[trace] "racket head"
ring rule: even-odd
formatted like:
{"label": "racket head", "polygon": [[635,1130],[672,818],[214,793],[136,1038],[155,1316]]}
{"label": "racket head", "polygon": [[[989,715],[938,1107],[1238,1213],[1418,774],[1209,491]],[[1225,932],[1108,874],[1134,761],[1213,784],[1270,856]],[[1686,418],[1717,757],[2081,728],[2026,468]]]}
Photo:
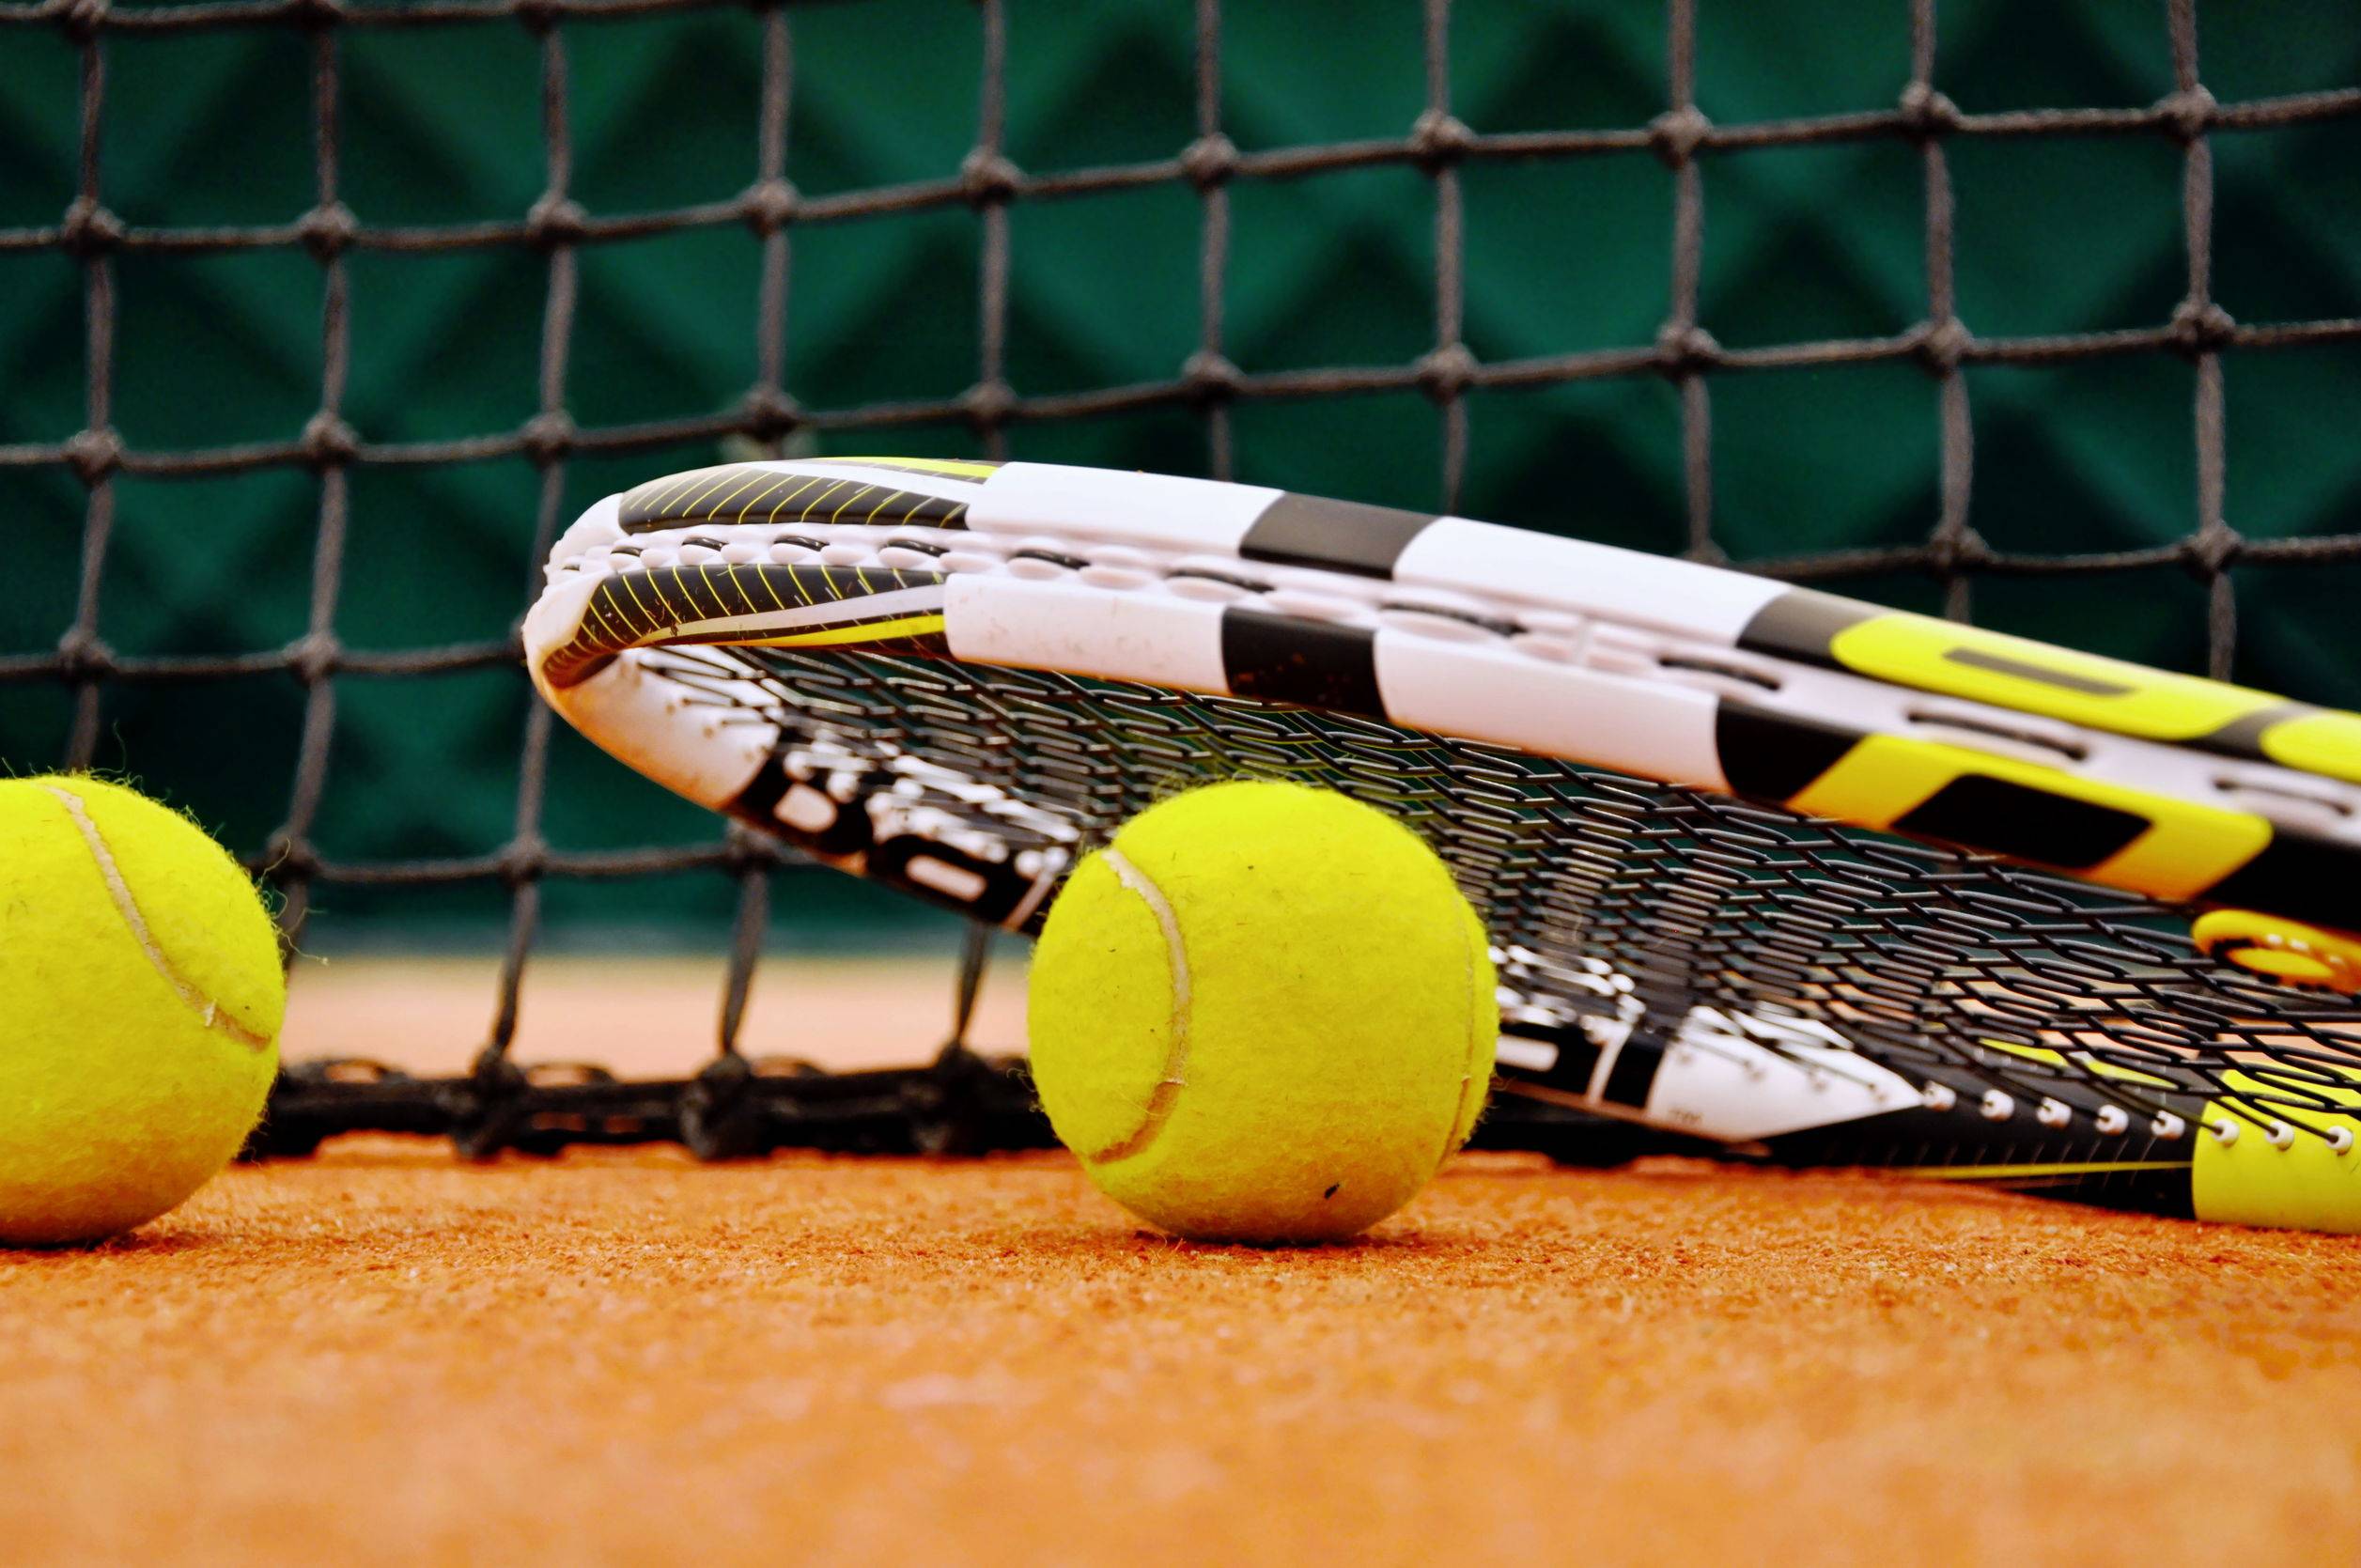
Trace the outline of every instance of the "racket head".
{"label": "racket head", "polygon": [[[1281,776],[1342,790],[1403,816],[1436,844],[1488,922],[1502,971],[1504,1089],[1782,1157],[1951,1171],[2138,1207],[2194,1213],[2201,1188],[2255,1188],[2254,1151],[2305,1149],[2341,1170],[2361,1095],[2361,1018],[2348,997],[2294,991],[2192,948],[2182,905],[1518,748],[1457,738],[1333,706],[1220,691],[1152,613],[1139,659],[1170,660],[1170,684],[975,658],[957,634],[960,556],[991,557],[989,571],[1050,584],[1157,570],[1140,538],[1179,545],[1197,605],[1233,613],[1235,583],[1274,568],[1214,551],[1201,517],[1125,519],[1126,544],[1033,533],[984,549],[967,531],[980,464],[878,471],[815,463],[736,474],[741,492],[796,491],[792,516],[759,522],[681,521],[684,477],[601,505],[561,542],[529,639],[541,686],[570,719],[640,769],[827,862],[1017,931],[1033,927],[1078,855],[1157,798],[1216,778]],[[1301,567],[1276,580],[1286,608],[1349,622],[1352,581]],[[2214,1211],[2322,1224],[2361,1207],[2271,1190],[2261,1201],[2210,1199]],[[1289,678],[1298,698],[1342,678],[1313,657]],[[991,651],[1057,635],[1032,625]]]}

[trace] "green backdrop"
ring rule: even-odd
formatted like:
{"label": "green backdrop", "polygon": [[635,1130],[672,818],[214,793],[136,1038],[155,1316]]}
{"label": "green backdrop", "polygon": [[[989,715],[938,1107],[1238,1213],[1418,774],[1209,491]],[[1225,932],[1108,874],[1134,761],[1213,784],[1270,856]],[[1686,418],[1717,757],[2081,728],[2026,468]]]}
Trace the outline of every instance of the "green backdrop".
{"label": "green backdrop", "polygon": [[[2159,327],[2188,290],[2180,145],[2147,131],[2082,136],[1952,136],[1959,317],[1980,337]],[[1909,140],[1882,136],[1706,155],[1701,322],[1730,349],[1893,334],[1926,318],[1924,168]],[[2197,526],[2191,363],[2153,349],[2047,367],[1971,367],[1975,527],[1996,550],[2043,555],[2170,544]],[[103,33],[102,203],[133,230],[291,224],[315,202],[311,33],[282,23]],[[322,268],[298,244],[221,250],[133,248],[116,253],[112,426],[133,453],[186,453],[291,440],[320,405]],[[372,231],[516,222],[546,189],[539,39],[511,20],[335,28],[341,198]],[[1714,537],[1738,561],[1925,539],[1936,515],[1936,381],[1914,363],[1713,374]],[[1675,177],[1644,149],[1465,165],[1466,345],[1483,363],[1653,343],[1668,311]],[[1231,186],[1225,349],[1246,372],[1409,364],[1436,346],[1434,182],[1400,163]],[[99,631],[122,658],[273,651],[302,634],[310,612],[320,478],[294,462],[210,476],[116,476]],[[1005,379],[1027,397],[1171,379],[1197,347],[1201,195],[1182,179],[1012,206]],[[576,201],[599,217],[733,200],[757,175],[763,17],[718,7],[564,23]],[[349,258],[352,370],[344,416],[368,443],[510,433],[535,414],[549,258],[528,244],[361,249]],[[785,390],[815,411],[957,396],[978,378],[981,220],[960,205],[791,226]],[[512,670],[340,676],[320,853],[354,862],[492,853],[514,831],[527,685]],[[952,0],[794,7],[786,174],[804,199],[955,177],[978,137],[980,12]],[[354,466],[334,633],[351,650],[412,650],[503,638],[526,602],[539,473],[518,457]],[[726,411],[755,380],[759,241],[727,223],[582,246],[565,403],[583,428]],[[16,18],[0,32],[0,449],[48,449],[85,424],[85,271],[47,230],[75,196],[84,55],[63,26]],[[1468,396],[1465,512],[1661,551],[1685,540],[1680,394],[1648,373]],[[1191,6],[1016,0],[1007,8],[1006,157],[1033,174],[1173,158],[1196,135]],[[2245,324],[2361,318],[2361,119],[2348,113],[2276,130],[2214,132],[2213,298]],[[1404,136],[1427,102],[1419,6],[1399,0],[1227,7],[1221,128],[1244,152]],[[1451,12],[1450,104],[1478,132],[1643,127],[1666,108],[1666,14],[1654,5],[1468,0]],[[253,852],[285,818],[303,696],[277,668],[227,679],[109,685],[98,763],[136,771]],[[2331,537],[2361,519],[2355,343],[2227,354],[2227,516],[2247,538]],[[1835,0],[1805,8],[1715,1],[1697,14],[1697,101],[1721,126],[1892,108],[1910,70],[1909,14],[1898,0]],[[2174,86],[2161,5],[1946,5],[1934,81],[1964,111],[2151,105]],[[1233,413],[1237,476],[1401,506],[1444,501],[1438,409],[1412,390],[1241,403]],[[2093,575],[1980,578],[1971,602],[1980,622],[2186,670],[2204,667],[2204,589],[2170,564]],[[2352,562],[2235,567],[2242,680],[2361,706]],[[53,649],[75,614],[87,489],[64,462],[0,462],[0,660]],[[2225,104],[2361,82],[2361,35],[2348,0],[2203,9],[2202,80]],[[711,842],[717,824],[561,735],[543,828],[563,847]],[[1200,473],[1209,461],[1204,415],[1177,408],[1015,425],[1010,455]],[[311,940],[428,933],[501,916],[507,893],[489,879],[423,890],[323,889]],[[652,921],[692,933],[728,910],[727,880],[708,875],[551,887],[556,930]],[[67,741],[71,694],[50,676],[0,680],[0,759],[20,771],[54,764]],[[565,462],[567,506],[721,454],[710,439]],[[974,454],[975,431],[955,420],[821,438],[819,450]],[[801,881],[792,907],[866,930],[900,912],[861,888]],[[1886,601],[1936,608],[1933,578],[1891,573],[1836,584]],[[1539,498],[1575,477],[1582,515],[1545,515]]]}

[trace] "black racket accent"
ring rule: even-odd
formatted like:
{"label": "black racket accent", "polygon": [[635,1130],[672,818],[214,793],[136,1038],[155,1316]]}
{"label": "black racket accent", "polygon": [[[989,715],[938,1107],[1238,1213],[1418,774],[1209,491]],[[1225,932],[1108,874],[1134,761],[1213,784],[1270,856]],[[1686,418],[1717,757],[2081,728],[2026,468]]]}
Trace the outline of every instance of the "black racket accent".
{"label": "black racket accent", "polygon": [[1603,1053],[1600,1046],[1577,1024],[1542,1026],[1503,1020],[1502,1041],[1542,1042],[1554,1048],[1554,1057],[1546,1068],[1525,1067],[1504,1061],[1497,1070],[1503,1080],[1542,1086],[1566,1094],[1586,1095]]}
{"label": "black racket accent", "polygon": [[2288,702],[2249,713],[2229,722],[2212,734],[2186,743],[2206,751],[2235,757],[2270,760],[2262,740],[2267,732],[2280,725],[2310,717],[2324,711],[2308,705]]}
{"label": "black racket accent", "polygon": [[[948,528],[964,527],[967,501],[862,480],[849,473],[815,474],[776,471],[753,464],[732,464],[688,472],[646,483],[626,493],[619,504],[618,523],[626,533],[644,533],[698,523],[731,525],[815,522],[872,525],[918,524]],[[950,484],[977,485],[980,480],[909,466],[906,471]],[[893,469],[897,464],[860,463],[861,470]]]}
{"label": "black racket accent", "polygon": [[774,754],[764,761],[753,779],[730,802],[727,809],[732,816],[769,832],[778,834],[784,831],[774,812],[792,783],[782,767],[778,756]]}
{"label": "black racket accent", "polygon": [[1222,653],[1228,684],[1234,694],[1341,712],[1381,717],[1386,713],[1375,673],[1374,630],[1232,606],[1222,616]]}
{"label": "black racket accent", "polygon": [[1777,803],[1794,798],[1838,763],[1862,737],[1859,732],[1794,718],[1725,697],[1718,706],[1716,722],[1716,746],[1724,773],[1735,794]]}
{"label": "black racket accent", "polygon": [[734,589],[728,574],[691,566],[648,571],[645,581],[680,621],[706,620],[750,613],[758,608],[741,588]]}
{"label": "black racket accent", "polygon": [[1910,1109],[1849,1122],[1841,1128],[1811,1128],[1764,1140],[1764,1151],[1774,1163],[1794,1167],[1859,1164],[1889,1167],[1926,1178],[1957,1181],[2182,1219],[2195,1217],[2189,1138],[2165,1140],[2138,1130],[2113,1136],[2080,1132],[2042,1128],[2029,1110],[2021,1106],[2007,1120],[1986,1123],[1982,1139],[1963,1138],[1959,1113]]}
{"label": "black racket accent", "polygon": [[791,743],[769,758],[727,809],[733,817],[816,859],[987,924],[1004,925],[1040,908],[1073,860],[1065,846],[1041,844],[1035,834],[995,829],[964,813],[956,799],[931,798],[888,766]]}
{"label": "black racket accent", "polygon": [[[824,862],[862,864],[873,846],[871,823],[865,803],[867,791],[831,790],[829,780],[809,776],[809,769],[792,769],[788,760],[776,754],[765,762],[753,780],[728,807],[731,815],[750,827],[783,839]],[[892,779],[878,772],[865,781],[872,791],[890,788]]]}
{"label": "black racket accent", "polygon": [[916,832],[883,837],[868,854],[868,877],[953,909],[987,925],[1005,925],[1039,895],[1043,876],[1028,874],[1012,861],[985,857]]}
{"label": "black racket accent", "polygon": [[1390,578],[1400,556],[1410,541],[1437,520],[1431,514],[1292,494],[1282,495],[1258,518],[1238,548],[1245,559],[1340,570],[1371,577]]}
{"label": "black racket accent", "polygon": [[1638,1110],[1647,1105],[1649,1094],[1665,1056],[1661,1043],[1636,1032],[1617,1050],[1606,1082],[1598,1091],[1603,1101]]}
{"label": "black racket accent", "polygon": [[1838,635],[1876,613],[1856,601],[1799,587],[1781,594],[1758,611],[1737,638],[1738,648],[1830,668],[1841,668],[1830,646]]}
{"label": "black racket accent", "polygon": [[2115,855],[2151,826],[2147,816],[2091,802],[2072,800],[1986,775],[1968,773],[1949,782],[1896,822],[1899,831],[2023,861],[2072,870],[2093,868]]}
{"label": "black racket accent", "polygon": [[2288,828],[2278,828],[2270,841],[2245,865],[2205,892],[2206,902],[2223,907],[2269,908],[2297,920],[2335,926],[2349,917],[2351,889],[2361,884],[2361,851],[2342,843]]}

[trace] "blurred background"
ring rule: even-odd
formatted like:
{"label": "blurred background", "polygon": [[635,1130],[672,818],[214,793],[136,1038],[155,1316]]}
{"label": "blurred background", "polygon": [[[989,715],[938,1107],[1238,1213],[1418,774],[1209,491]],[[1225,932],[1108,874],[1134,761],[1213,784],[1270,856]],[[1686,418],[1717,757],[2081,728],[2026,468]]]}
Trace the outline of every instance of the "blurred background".
{"label": "blurred background", "polygon": [[1758,566],[1859,596],[2338,705],[2361,706],[2361,31],[2346,0],[2213,7],[1831,0],[1804,11],[1720,0],[1290,0],[1289,5],[1037,0],[232,4],[0,6],[0,757],[16,772],[76,764],[127,771],[198,816],[282,885],[305,954],[721,951],[758,877],[769,945],[790,954],[951,949],[956,924],[815,869],[750,863],[718,824],[539,718],[512,642],[550,534],[598,497],[655,474],[761,452],[999,456],[1215,474]]}

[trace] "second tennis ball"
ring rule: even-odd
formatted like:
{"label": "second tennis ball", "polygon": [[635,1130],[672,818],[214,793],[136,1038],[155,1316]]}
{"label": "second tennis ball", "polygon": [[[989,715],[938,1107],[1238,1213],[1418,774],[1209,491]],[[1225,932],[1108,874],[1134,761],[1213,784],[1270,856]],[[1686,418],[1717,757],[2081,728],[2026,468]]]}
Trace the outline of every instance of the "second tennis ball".
{"label": "second tennis ball", "polygon": [[1488,1089],[1498,1027],[1494,972],[1483,929],[1442,862],[1416,834],[1383,813],[1340,795],[1285,783],[1233,782],[1178,796],[1143,813],[1079,867],[1048,919],[1033,960],[1029,997],[1033,1074],[1052,1125],[1100,1188],[1144,1219],[1188,1238],[1279,1243],[1329,1240],[1353,1234],[1406,1204],[1470,1133]]}
{"label": "second tennis ball", "polygon": [[0,1245],[50,1245],[94,1240],[136,1226],[179,1204],[231,1158],[256,1122],[274,1073],[286,995],[276,931],[251,881],[234,860],[186,817],[129,789],[85,777],[53,776],[0,781]]}

